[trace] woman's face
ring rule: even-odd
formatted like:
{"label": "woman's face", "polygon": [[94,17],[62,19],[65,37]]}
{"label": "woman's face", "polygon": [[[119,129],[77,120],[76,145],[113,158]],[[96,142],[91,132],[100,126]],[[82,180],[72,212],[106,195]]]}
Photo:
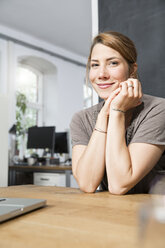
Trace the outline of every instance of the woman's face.
{"label": "woman's face", "polygon": [[129,69],[128,65],[126,61],[120,54],[120,53],[113,49],[109,47],[102,44],[96,44],[93,49],[91,56],[90,68],[89,77],[91,83],[96,92],[98,93],[99,97],[105,100],[109,97],[111,93],[119,87],[120,82],[122,82],[128,79],[129,75]]}

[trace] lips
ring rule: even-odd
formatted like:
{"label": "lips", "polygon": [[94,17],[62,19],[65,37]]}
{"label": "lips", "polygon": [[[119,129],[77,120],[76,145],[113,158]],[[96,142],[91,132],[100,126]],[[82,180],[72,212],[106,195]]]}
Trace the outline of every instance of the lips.
{"label": "lips", "polygon": [[101,83],[96,85],[101,89],[106,89],[110,87],[116,83],[114,82],[112,83]]}

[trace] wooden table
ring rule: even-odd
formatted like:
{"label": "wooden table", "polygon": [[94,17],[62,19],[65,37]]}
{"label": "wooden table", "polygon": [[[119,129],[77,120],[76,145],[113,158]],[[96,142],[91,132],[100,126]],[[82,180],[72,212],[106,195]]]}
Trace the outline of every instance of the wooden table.
{"label": "wooden table", "polygon": [[72,248],[90,248],[94,247],[123,248],[132,248],[139,247],[138,242],[138,210],[142,203],[151,197],[151,195],[132,195],[116,196],[106,192],[98,192],[94,194],[82,193],[79,189],[54,187],[47,187],[31,185],[24,186],[13,186],[5,188],[0,188],[0,197],[16,197],[39,198],[47,199],[47,207],[38,210],[6,222],[0,225],[0,247],[3,248],[53,248],[57,247]]}

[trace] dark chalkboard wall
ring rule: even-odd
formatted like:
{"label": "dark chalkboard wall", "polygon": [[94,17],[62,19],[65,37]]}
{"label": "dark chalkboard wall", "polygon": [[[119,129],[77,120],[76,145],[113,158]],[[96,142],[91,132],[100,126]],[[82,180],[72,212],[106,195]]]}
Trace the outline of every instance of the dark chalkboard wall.
{"label": "dark chalkboard wall", "polygon": [[134,42],[136,46],[138,53],[138,70],[144,93],[162,97],[165,97],[165,0],[98,0],[99,8],[99,32],[110,30],[121,32],[131,38]]}

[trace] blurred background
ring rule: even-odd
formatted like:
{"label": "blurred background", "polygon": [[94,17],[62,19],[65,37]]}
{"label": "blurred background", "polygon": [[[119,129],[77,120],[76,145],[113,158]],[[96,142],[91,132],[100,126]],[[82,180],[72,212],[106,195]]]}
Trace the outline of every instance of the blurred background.
{"label": "blurred background", "polygon": [[[0,149],[1,160],[0,165],[0,184],[4,186],[11,183],[8,179],[9,168],[13,165],[44,165],[66,163],[71,165],[71,146],[69,126],[73,114],[78,111],[93,104],[93,98],[92,89],[85,84],[85,72],[87,59],[92,37],[92,5],[97,7],[97,1],[83,0],[70,0],[69,2],[64,0],[39,0],[31,1],[19,0],[2,0],[0,3],[0,113],[3,120],[0,126],[0,136],[1,140]],[[20,175],[20,182],[27,183],[21,180],[22,175]],[[56,159],[51,161],[52,157]]]}

